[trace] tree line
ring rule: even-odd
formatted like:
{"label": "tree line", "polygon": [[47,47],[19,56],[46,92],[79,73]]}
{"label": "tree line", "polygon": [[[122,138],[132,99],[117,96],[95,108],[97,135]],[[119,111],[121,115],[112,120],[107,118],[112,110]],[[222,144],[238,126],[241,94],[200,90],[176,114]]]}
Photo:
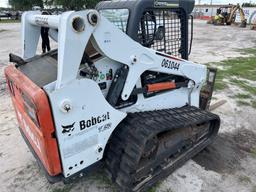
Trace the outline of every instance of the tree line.
{"label": "tree line", "polygon": [[64,9],[71,10],[79,10],[87,8],[94,8],[95,6],[100,0],[9,0],[9,4],[11,5],[13,9],[18,10],[32,10],[30,9],[34,6],[39,6],[42,8],[44,8],[44,6],[60,6]]}
{"label": "tree line", "polygon": [[256,7],[256,4],[254,3],[244,3],[243,2],[242,7]]}

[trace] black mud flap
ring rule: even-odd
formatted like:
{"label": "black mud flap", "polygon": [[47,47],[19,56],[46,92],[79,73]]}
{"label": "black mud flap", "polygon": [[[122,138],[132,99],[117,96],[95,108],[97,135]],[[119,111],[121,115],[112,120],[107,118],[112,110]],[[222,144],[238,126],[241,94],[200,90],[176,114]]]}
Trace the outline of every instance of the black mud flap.
{"label": "black mud flap", "polygon": [[206,84],[202,89],[200,95],[200,109],[207,110],[209,110],[210,104],[211,101],[214,88],[215,81],[217,73],[217,69],[215,68],[208,68],[207,79]]}

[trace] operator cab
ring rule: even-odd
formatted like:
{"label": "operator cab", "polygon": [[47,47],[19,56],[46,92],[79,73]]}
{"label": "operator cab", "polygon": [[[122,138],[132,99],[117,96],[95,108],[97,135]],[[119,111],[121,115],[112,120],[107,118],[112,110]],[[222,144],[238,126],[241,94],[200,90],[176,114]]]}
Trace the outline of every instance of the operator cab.
{"label": "operator cab", "polygon": [[171,55],[185,59],[188,59],[189,51],[188,25],[189,15],[192,11],[194,6],[194,0],[142,0],[138,1],[132,0],[126,1],[104,1],[97,4],[96,8],[100,13],[133,39],[146,47],[148,47],[158,51],[164,52]]}
{"label": "operator cab", "polygon": [[[134,40],[146,47],[184,59],[188,60],[188,57],[191,51],[193,36],[193,17],[190,15],[194,7],[195,1],[193,0],[128,0],[126,1],[118,0],[116,1],[102,1],[97,4],[96,9],[105,17]],[[216,69],[208,69],[207,81],[206,85],[201,92],[200,101],[200,108],[204,109],[208,108],[211,100],[216,73]],[[170,75],[148,71],[146,71],[141,77],[141,82],[142,86],[152,82],[157,82],[157,79],[169,79]],[[176,76],[171,78],[177,82],[186,82],[187,78]],[[191,26],[189,27],[189,20],[191,17]],[[144,95],[146,97],[150,97],[155,95]],[[132,103],[136,102],[136,99],[132,102]],[[190,27],[190,36],[189,33],[189,29]]]}
{"label": "operator cab", "polygon": [[[189,54],[192,41],[192,37],[189,47],[188,22],[189,18],[194,6],[194,0],[136,0],[130,0],[126,1],[101,1],[96,7],[100,14],[106,18],[135,41],[146,47],[178,57],[187,60]],[[150,71],[145,71],[141,76],[141,86],[143,87],[148,84],[171,80],[175,82],[185,82],[189,81],[185,77],[175,76],[168,74]],[[108,94],[107,99],[112,106],[118,107],[127,104],[134,104],[137,100],[137,95],[131,96],[125,103],[120,99]],[[146,93],[142,93],[146,98],[155,96],[164,92]],[[191,38],[192,36],[192,29],[191,31]]]}

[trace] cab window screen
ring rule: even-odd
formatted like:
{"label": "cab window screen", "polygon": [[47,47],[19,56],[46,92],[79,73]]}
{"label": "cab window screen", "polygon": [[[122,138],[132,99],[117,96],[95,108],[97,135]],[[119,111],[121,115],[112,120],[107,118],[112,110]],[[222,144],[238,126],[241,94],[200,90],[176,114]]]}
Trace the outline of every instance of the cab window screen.
{"label": "cab window screen", "polygon": [[129,17],[129,10],[127,9],[106,9],[98,11],[111,22],[124,32],[126,32],[128,19]]}
{"label": "cab window screen", "polygon": [[[185,42],[186,37],[185,28],[186,18],[183,12],[179,9],[168,9],[170,10],[162,9],[151,10],[145,11],[143,17],[142,15],[141,22],[139,27],[138,36],[139,42],[144,46],[151,48],[155,50],[167,53],[178,57],[185,58],[186,52],[186,46]],[[149,19],[149,14],[151,15],[150,20]],[[153,42],[152,39],[152,34],[153,36]],[[147,21],[145,25],[145,21]]]}

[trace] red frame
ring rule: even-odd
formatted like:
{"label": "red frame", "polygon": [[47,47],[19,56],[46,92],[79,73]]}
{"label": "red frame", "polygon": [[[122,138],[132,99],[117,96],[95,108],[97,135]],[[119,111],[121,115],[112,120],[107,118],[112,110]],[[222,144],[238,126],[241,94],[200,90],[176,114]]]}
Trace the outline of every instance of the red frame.
{"label": "red frame", "polygon": [[[24,135],[25,135],[33,149],[41,161],[50,176],[54,176],[59,175],[62,171],[60,157],[59,153],[58,148],[57,140],[54,135],[55,131],[55,127],[53,121],[50,104],[49,103],[48,98],[44,90],[39,87],[35,84],[27,77],[17,69],[14,65],[9,65],[5,70],[5,74],[11,97],[18,121],[20,127]],[[39,124],[40,127],[37,127],[27,114],[24,107],[24,102],[22,94],[25,94],[30,100],[34,104]]]}

